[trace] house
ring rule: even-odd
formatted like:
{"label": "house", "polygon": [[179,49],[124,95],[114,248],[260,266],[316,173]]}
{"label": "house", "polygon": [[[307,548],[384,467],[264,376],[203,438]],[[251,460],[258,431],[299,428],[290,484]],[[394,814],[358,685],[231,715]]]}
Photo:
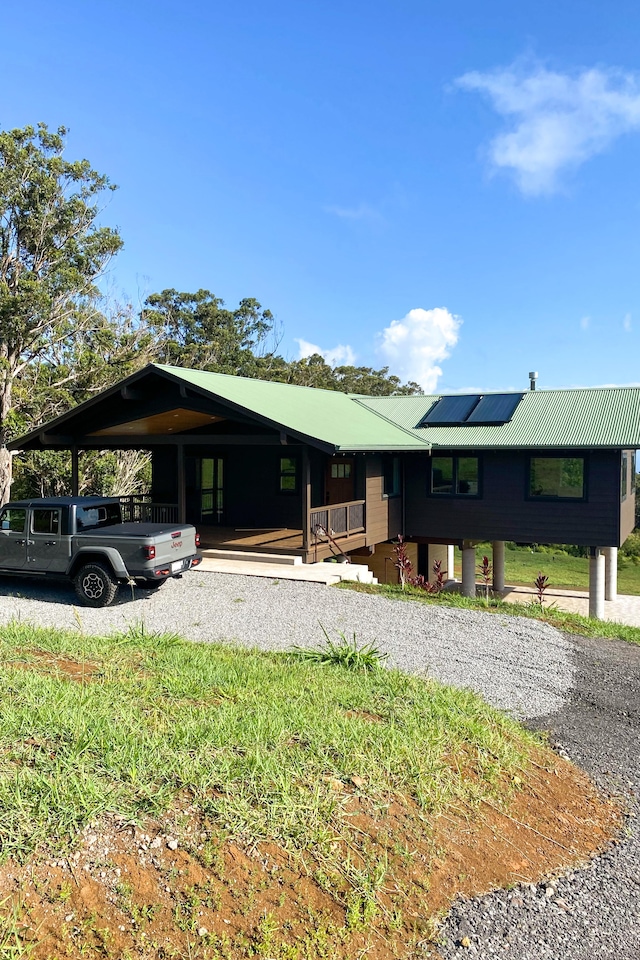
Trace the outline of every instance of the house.
{"label": "house", "polygon": [[602,616],[604,596],[616,597],[616,551],[633,529],[635,512],[634,451],[640,447],[640,388],[541,390],[481,395],[368,397],[153,364],[67,413],[12,442],[12,450],[71,450],[74,494],[78,489],[79,452],[90,449],[131,448],[152,452],[152,486],[146,498],[123,498],[130,516],[198,523],[205,546],[300,555],[305,563],[325,559],[338,550],[375,565],[389,551],[388,542],[402,532],[410,542],[420,571],[428,575],[435,557],[451,570],[452,545],[460,545],[463,557],[462,591],[470,596],[475,590],[475,543],[494,541],[494,587],[504,587],[504,542],[580,544],[591,548],[590,611]]}

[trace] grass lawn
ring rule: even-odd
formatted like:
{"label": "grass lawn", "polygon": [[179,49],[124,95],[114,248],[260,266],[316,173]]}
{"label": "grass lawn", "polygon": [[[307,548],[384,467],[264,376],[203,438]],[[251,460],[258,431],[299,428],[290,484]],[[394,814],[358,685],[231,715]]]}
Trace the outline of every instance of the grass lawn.
{"label": "grass lawn", "polygon": [[[0,629],[0,678],[4,695],[0,721],[0,956],[195,957],[228,960],[256,956],[301,960],[313,957],[405,957],[435,933],[438,911],[475,874],[484,885],[556,870],[570,843],[579,858],[603,842],[611,831],[611,816],[579,773],[547,750],[536,737],[470,692],[379,667],[368,650],[369,671],[351,654],[352,667],[219,645],[198,644],[138,631],[98,638],[13,623]],[[574,803],[569,838],[566,815],[551,823],[556,801],[563,804]],[[539,804],[535,829],[526,827],[527,805]],[[485,810],[486,842],[476,822]]]}
{"label": "grass lawn", "polygon": [[[588,590],[589,574],[589,562],[587,558],[574,557],[560,551],[553,552],[533,551],[525,546],[505,550],[505,583],[531,586],[540,571],[550,578],[550,587],[566,587],[583,590]],[[634,564],[630,559],[619,557],[618,570],[618,589],[621,594],[640,595],[640,564]],[[478,561],[486,554],[492,562],[492,551],[491,544],[478,545],[476,550]],[[456,548],[455,555],[456,576],[461,579],[461,552]]]}

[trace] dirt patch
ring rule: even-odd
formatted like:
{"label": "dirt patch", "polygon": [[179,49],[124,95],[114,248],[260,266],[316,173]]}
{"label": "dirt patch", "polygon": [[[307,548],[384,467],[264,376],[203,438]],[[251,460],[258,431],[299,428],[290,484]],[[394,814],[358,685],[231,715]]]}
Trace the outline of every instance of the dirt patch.
{"label": "dirt patch", "polygon": [[26,654],[34,659],[33,661],[16,659],[11,661],[11,666],[18,669],[35,670],[46,673],[62,675],[70,680],[84,684],[96,679],[98,675],[102,675],[102,668],[97,664],[90,661],[78,661],[64,656],[52,654],[51,652],[35,648],[26,650]]}
{"label": "dirt patch", "polygon": [[351,718],[359,719],[367,722],[376,723],[384,722],[384,718],[378,714],[359,709],[353,709],[345,711],[345,716]]}
{"label": "dirt patch", "polygon": [[[7,862],[0,871],[0,900],[5,918],[5,944],[18,943],[36,959],[93,957],[167,958],[171,957],[238,958],[256,956],[297,960],[320,956],[351,959],[365,951],[370,960],[390,960],[414,955],[418,944],[424,956],[436,956],[437,920],[457,894],[472,895],[517,882],[535,882],[586,860],[612,840],[623,822],[617,802],[599,795],[585,775],[545,750],[521,781],[501,786],[515,790],[509,805],[483,801],[475,808],[454,806],[431,819],[402,796],[373,801],[358,784],[341,785],[350,831],[336,830],[335,841],[326,849],[289,853],[273,844],[247,844],[226,836],[223,826],[207,820],[188,801],[180,802],[162,822],[147,823],[143,830],[113,816],[85,829],[74,852],[64,857],[35,856],[23,865]],[[379,868],[364,872],[365,856]]]}

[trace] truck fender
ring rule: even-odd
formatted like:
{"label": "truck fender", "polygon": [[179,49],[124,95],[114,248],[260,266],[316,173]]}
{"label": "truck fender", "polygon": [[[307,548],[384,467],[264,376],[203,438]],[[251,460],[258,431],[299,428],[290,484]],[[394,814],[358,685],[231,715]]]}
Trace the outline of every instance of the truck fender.
{"label": "truck fender", "polygon": [[85,562],[100,561],[101,559],[107,561],[109,565],[118,579],[130,580],[130,576],[118,550],[112,547],[81,547],[73,556],[67,570],[67,575],[72,575]]}

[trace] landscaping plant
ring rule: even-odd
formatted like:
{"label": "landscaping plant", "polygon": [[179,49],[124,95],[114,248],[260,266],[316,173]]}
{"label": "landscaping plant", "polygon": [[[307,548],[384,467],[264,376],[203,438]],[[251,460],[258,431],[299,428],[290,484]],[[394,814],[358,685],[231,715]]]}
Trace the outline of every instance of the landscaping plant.
{"label": "landscaping plant", "polygon": [[396,556],[394,564],[399,571],[400,583],[404,591],[406,585],[423,590],[428,593],[437,594],[443,590],[445,581],[441,561],[435,560],[433,564],[434,580],[430,581],[421,574],[414,574],[413,565],[407,553],[404,537],[399,534],[394,549]]}
{"label": "landscaping plant", "polygon": [[549,584],[549,577],[545,575],[540,571],[534,582],[534,586],[536,587],[536,598],[535,602],[542,608],[545,601],[545,594]]}
{"label": "landscaping plant", "polygon": [[479,572],[484,587],[485,597],[485,602],[488,603],[490,587],[492,579],[492,565],[487,555],[483,555],[481,564],[479,566]]}

